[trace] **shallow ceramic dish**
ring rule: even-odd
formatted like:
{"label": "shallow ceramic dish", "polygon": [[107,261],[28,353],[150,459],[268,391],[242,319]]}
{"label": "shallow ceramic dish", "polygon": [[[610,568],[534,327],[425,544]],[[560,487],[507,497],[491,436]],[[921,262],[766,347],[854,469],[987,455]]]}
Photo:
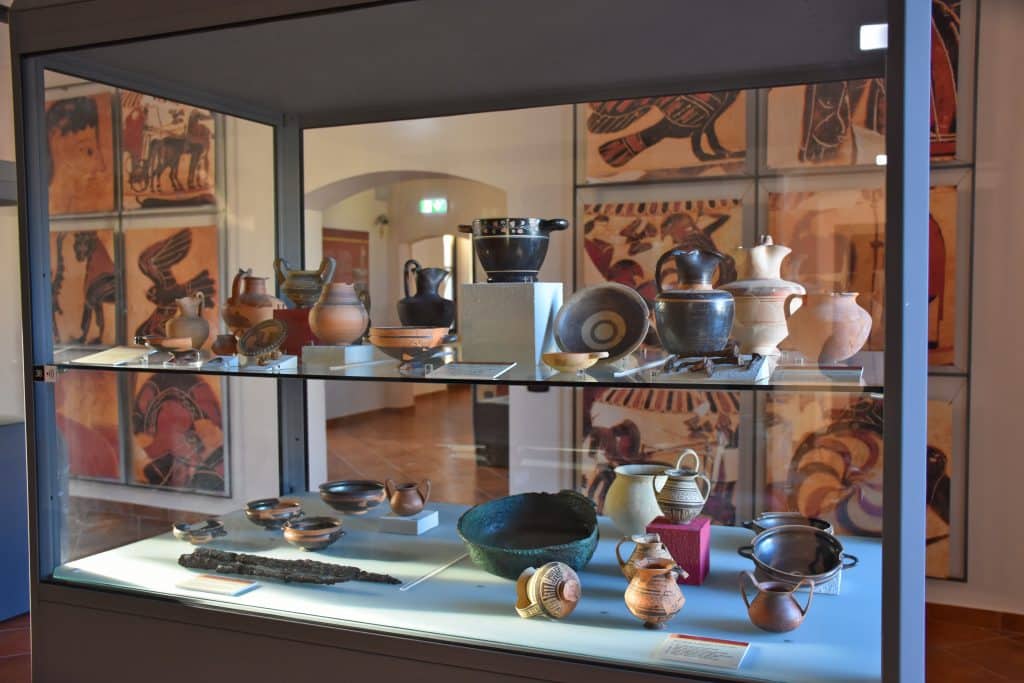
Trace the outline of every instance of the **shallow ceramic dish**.
{"label": "shallow ceramic dish", "polygon": [[218,520],[208,519],[203,521],[194,523],[180,522],[173,524],[172,533],[177,539],[189,542],[194,545],[203,545],[218,537],[227,536],[223,523]]}
{"label": "shallow ceramic dish", "polygon": [[413,348],[424,349],[436,347],[444,342],[449,333],[448,328],[438,327],[404,326],[395,326],[391,327],[370,327],[368,337],[370,343],[383,350],[389,348]]}
{"label": "shallow ceramic dish", "polygon": [[599,537],[596,509],[593,501],[574,491],[563,491],[557,494],[531,493],[509,496],[475,506],[463,514],[458,521],[457,529],[474,563],[487,572],[515,581],[527,567],[540,567],[549,562],[563,562],[578,572],[587,565],[592,557]]}
{"label": "shallow ceramic dish", "polygon": [[592,366],[600,360],[608,357],[608,352],[602,351],[598,352],[577,353],[567,352],[550,352],[542,354],[542,359],[545,364],[560,372],[567,373],[580,372]]}
{"label": "shallow ceramic dish", "polygon": [[280,353],[279,349],[287,337],[288,327],[283,321],[276,319],[270,319],[261,322],[248,329],[238,340],[238,354],[257,359],[260,362],[277,357]]}
{"label": "shallow ceramic dish", "polygon": [[567,300],[560,309],[555,319],[554,332],[557,345],[566,352],[595,352],[604,351],[608,353],[607,361],[613,361],[632,353],[643,341],[648,333],[650,325],[650,312],[647,303],[640,294],[630,287],[617,283],[605,283],[580,289]]}
{"label": "shallow ceramic dish", "polygon": [[744,527],[758,534],[770,528],[787,525],[800,525],[814,527],[825,531],[831,534],[835,533],[831,524],[826,520],[818,518],[809,518],[796,512],[762,512],[752,520],[743,523]]}
{"label": "shallow ceramic dish", "polygon": [[318,517],[303,517],[290,520],[283,525],[283,536],[287,542],[304,550],[313,551],[325,549],[339,539],[344,533],[341,520],[333,517],[320,516]]}
{"label": "shallow ceramic dish", "polygon": [[280,529],[284,523],[291,519],[301,516],[303,512],[299,501],[293,500],[283,500],[276,498],[265,498],[246,503],[245,514],[248,520],[259,526],[269,529]]}
{"label": "shallow ceramic dish", "polygon": [[784,582],[792,587],[805,579],[810,579],[817,585],[827,584],[841,571],[856,566],[858,559],[844,552],[842,544],[835,536],[815,527],[798,525],[786,525],[768,529],[755,536],[751,545],[739,548],[737,552],[742,556],[752,560],[760,573],[768,580]]}
{"label": "shallow ceramic dish", "polygon": [[338,511],[348,514],[360,515],[365,513],[381,504],[386,498],[385,486],[382,482],[370,480],[340,480],[321,484],[319,488],[321,499],[328,505]]}

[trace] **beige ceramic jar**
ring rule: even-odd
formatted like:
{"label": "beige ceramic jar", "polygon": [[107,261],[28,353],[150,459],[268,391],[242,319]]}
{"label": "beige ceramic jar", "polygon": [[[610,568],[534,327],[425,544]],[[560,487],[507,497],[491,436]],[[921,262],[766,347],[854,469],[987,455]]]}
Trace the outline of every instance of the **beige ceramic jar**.
{"label": "beige ceramic jar", "polygon": [[354,285],[343,283],[334,283],[325,286],[319,300],[310,311],[309,316],[310,328],[321,343],[328,345],[347,345],[359,340],[369,321],[367,312],[359,298]]}
{"label": "beige ceramic jar", "polygon": [[645,534],[647,525],[661,514],[654,492],[654,484],[657,480],[659,487],[665,480],[664,472],[667,467],[661,463],[620,465],[614,469],[615,479],[607,491],[602,512],[609,517],[617,529],[624,535],[629,536]]}
{"label": "beige ceramic jar", "polygon": [[174,300],[178,309],[176,315],[165,322],[165,330],[167,337],[188,338],[192,339],[192,349],[201,349],[205,344],[209,336],[209,323],[202,316],[205,299],[202,291],[197,291],[192,295]]}
{"label": "beige ceramic jar", "polygon": [[[821,294],[791,295],[786,302],[786,314],[788,319],[789,337],[787,348],[791,347],[801,352],[807,361],[821,365],[831,365],[849,358],[855,354],[864,346],[871,332],[872,316],[857,303],[858,292],[837,292]],[[793,307],[800,297],[805,303],[794,312]]]}

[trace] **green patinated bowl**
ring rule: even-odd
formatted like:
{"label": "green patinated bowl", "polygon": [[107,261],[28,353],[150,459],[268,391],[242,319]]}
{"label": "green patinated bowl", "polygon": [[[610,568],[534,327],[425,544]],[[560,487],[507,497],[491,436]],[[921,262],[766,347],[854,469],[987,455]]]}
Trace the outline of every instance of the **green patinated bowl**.
{"label": "green patinated bowl", "polygon": [[525,568],[540,566],[549,562],[563,562],[579,572],[589,563],[595,550],[599,536],[595,504],[588,498],[571,490],[555,494],[531,493],[509,496],[475,506],[464,513],[457,522],[457,529],[474,563],[487,572],[515,581]]}

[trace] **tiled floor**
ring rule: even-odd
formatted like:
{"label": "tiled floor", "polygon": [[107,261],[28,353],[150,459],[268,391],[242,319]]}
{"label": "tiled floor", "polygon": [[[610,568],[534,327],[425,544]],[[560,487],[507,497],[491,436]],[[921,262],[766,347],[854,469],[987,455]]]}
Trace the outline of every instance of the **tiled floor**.
{"label": "tiled floor", "polygon": [[[1006,625],[1015,628],[1020,624],[1005,624],[982,615],[980,618],[930,605],[927,622],[927,683],[1003,683],[1011,681],[1024,681],[1024,630],[1006,630]],[[30,683],[29,640],[29,619],[27,615],[0,623],[0,680],[4,683]]]}

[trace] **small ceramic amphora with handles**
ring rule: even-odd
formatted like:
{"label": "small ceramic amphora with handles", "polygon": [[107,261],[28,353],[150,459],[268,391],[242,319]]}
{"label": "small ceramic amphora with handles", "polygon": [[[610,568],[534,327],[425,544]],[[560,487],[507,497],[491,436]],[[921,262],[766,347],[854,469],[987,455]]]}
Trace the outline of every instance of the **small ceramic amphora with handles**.
{"label": "small ceramic amphora with handles", "polygon": [[676,565],[675,561],[670,559],[646,559],[637,564],[636,571],[625,592],[624,599],[628,610],[636,617],[644,622],[644,627],[650,629],[662,629],[682,608],[685,602],[685,598],[677,583],[678,577],[688,578],[688,573]]}
{"label": "small ceramic amphora with handles", "polygon": [[[759,628],[766,631],[780,633],[792,631],[801,625],[811,605],[815,585],[812,580],[805,578],[795,585],[773,581],[759,582],[751,572],[745,571],[739,574],[740,591],[748,610],[748,615],[752,623]],[[808,589],[806,604],[801,607],[794,594],[802,585],[807,585]],[[758,591],[753,600],[749,599],[745,589],[747,581]]]}
{"label": "small ceramic amphora with handles", "polygon": [[[707,501],[711,490],[710,480],[700,472],[700,458],[694,450],[686,449],[677,460],[675,468],[664,470],[666,481],[659,490],[657,480],[651,481],[661,513],[670,521],[679,524],[686,524],[691,522],[699,515]],[[693,468],[683,468],[684,462],[688,458],[692,459]],[[705,490],[701,491],[697,481],[703,481]]]}
{"label": "small ceramic amphora with handles", "polygon": [[431,489],[431,483],[430,479],[425,479],[419,488],[416,483],[406,483],[398,484],[389,478],[385,483],[385,488],[392,512],[399,516],[411,516],[420,512],[429,500]]}

